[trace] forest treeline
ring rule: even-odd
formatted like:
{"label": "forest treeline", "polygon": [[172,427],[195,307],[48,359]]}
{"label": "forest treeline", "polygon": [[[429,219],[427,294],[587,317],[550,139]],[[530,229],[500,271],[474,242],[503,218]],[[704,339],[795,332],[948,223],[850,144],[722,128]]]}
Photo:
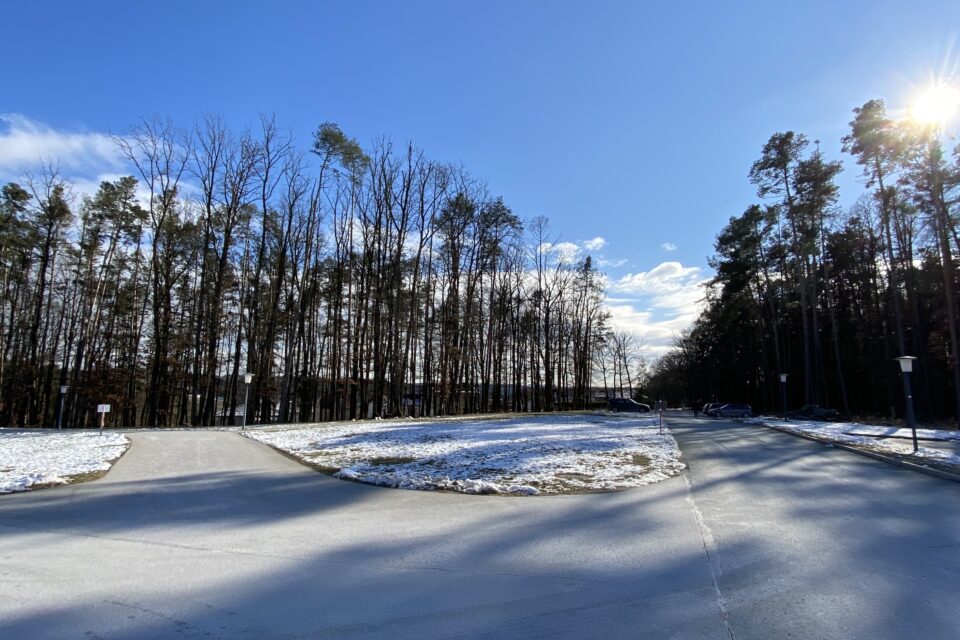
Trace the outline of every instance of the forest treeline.
{"label": "forest treeline", "polygon": [[0,425],[53,425],[60,414],[66,427],[92,426],[97,404],[111,404],[111,425],[206,425],[235,422],[245,413],[249,423],[312,421],[406,415],[442,415],[493,411],[535,411],[588,406],[595,376],[621,388],[633,386],[640,364],[635,341],[611,331],[604,305],[604,280],[591,259],[558,250],[544,217],[524,222],[462,167],[433,161],[411,144],[398,148],[385,139],[364,148],[333,124],[320,125],[307,152],[297,150],[272,117],[263,117],[253,130],[236,135],[217,117],[206,117],[186,132],[161,119],[147,120],[116,141],[135,175],[103,183],[92,197],[71,198],[71,185],[53,168],[3,186],[0,217]]}
{"label": "forest treeline", "polygon": [[676,340],[674,349],[656,364],[650,388],[677,401],[745,401],[764,411],[780,410],[780,373],[787,374],[788,405],[813,404],[835,408],[847,414],[903,415],[904,398],[896,356],[916,356],[913,378],[915,403],[922,418],[960,417],[960,383],[956,261],[960,251],[958,224],[960,193],[960,147],[948,153],[939,127],[890,117],[882,100],[873,100],[856,109],[843,141],[843,151],[857,163],[866,190],[847,211],[838,208],[840,161],[825,158],[816,140],[812,145],[804,135],[790,131],[773,134],[748,172],[760,200],[730,220],[717,237],[711,266],[717,271],[707,290],[706,308],[693,327]]}

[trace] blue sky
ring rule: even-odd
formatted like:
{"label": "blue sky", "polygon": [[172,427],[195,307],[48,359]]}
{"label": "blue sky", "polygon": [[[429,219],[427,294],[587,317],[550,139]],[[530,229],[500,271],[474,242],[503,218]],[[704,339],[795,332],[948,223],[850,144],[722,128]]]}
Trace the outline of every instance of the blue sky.
{"label": "blue sky", "polygon": [[877,96],[898,109],[933,78],[960,72],[960,2],[753,2],[372,2],[36,2],[7,3],[0,52],[5,71],[0,102],[0,178],[8,178],[30,163],[30,145],[45,153],[58,148],[77,165],[64,167],[82,180],[117,171],[98,134],[124,131],[145,114],[160,114],[188,126],[203,112],[217,112],[239,129],[263,112],[274,113],[304,146],[319,122],[333,121],[364,143],[384,134],[399,142],[412,140],[435,159],[462,162],[522,217],[546,215],[561,240],[591,246],[607,263],[615,319],[644,336],[655,354],[695,316],[696,283],[709,276],[706,259],[721,225],[756,199],[746,173],[770,133],[791,128],[819,140],[828,156],[845,160],[842,201],[849,205],[860,193],[856,167],[839,150],[853,108]]}

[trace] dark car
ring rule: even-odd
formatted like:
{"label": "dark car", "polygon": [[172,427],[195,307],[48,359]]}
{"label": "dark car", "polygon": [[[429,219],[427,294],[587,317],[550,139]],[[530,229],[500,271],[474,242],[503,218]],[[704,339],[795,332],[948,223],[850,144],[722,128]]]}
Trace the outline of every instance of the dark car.
{"label": "dark car", "polygon": [[651,411],[650,406],[642,403],[640,403],[628,398],[612,398],[608,400],[608,406],[611,411],[618,412],[641,412],[643,413]]}
{"label": "dark car", "polygon": [[752,409],[750,405],[746,404],[725,404],[714,411],[713,416],[720,418],[725,418],[729,417],[744,418],[752,416]]}
{"label": "dark car", "polygon": [[705,415],[710,416],[714,416],[716,411],[717,410],[724,406],[724,403],[708,403],[704,405],[702,410]]}
{"label": "dark car", "polygon": [[808,404],[797,410],[787,413],[786,417],[790,419],[794,419],[820,421],[836,421],[840,419],[838,411],[834,409],[823,408],[817,405],[812,404]]}

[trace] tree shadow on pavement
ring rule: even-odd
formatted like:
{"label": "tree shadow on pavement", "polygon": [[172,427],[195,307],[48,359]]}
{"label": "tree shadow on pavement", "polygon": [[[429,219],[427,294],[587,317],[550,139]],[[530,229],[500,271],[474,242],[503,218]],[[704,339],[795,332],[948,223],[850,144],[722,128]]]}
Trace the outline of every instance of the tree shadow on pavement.
{"label": "tree shadow on pavement", "polygon": [[0,539],[10,530],[6,527],[49,527],[58,530],[81,530],[95,533],[198,524],[210,525],[241,526],[299,517],[320,510],[335,510],[364,500],[369,494],[369,487],[338,481],[313,472],[295,475],[258,472],[216,472],[128,482],[102,483],[59,488],[6,497],[0,501]]}
{"label": "tree shadow on pavement", "polygon": [[[667,486],[613,494],[526,499],[414,492],[358,486],[331,481],[338,489],[372,494],[367,501],[352,500],[349,508],[319,511],[299,521],[312,535],[310,544],[299,538],[304,531],[266,530],[258,548],[235,554],[220,547],[229,571],[209,557],[176,550],[196,563],[194,580],[179,584],[175,593],[145,590],[108,596],[93,588],[68,604],[49,604],[6,616],[2,623],[12,637],[50,638],[91,633],[104,638],[200,638],[371,638],[688,637],[727,638],[697,528],[689,513],[670,506],[683,495],[683,480],[675,479]],[[194,544],[207,545],[202,535]]]}

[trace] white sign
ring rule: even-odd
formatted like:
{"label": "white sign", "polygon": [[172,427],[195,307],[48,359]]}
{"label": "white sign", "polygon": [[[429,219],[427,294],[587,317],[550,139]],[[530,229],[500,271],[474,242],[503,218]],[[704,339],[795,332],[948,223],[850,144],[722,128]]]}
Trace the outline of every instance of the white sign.
{"label": "white sign", "polygon": [[97,407],[97,413],[109,413],[112,407],[108,404],[99,404]]}

